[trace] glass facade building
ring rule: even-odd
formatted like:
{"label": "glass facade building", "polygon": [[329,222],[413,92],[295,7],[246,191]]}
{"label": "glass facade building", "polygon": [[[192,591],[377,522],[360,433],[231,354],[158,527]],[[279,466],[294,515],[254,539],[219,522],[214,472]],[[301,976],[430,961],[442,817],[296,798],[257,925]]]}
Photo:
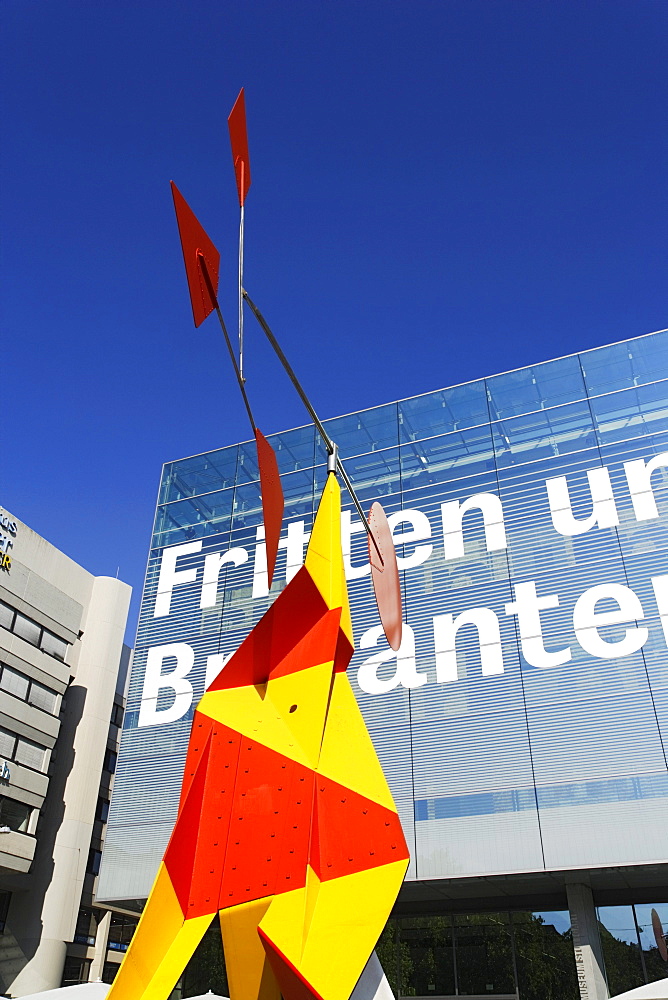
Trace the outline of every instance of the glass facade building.
{"label": "glass facade building", "polygon": [[[398,807],[413,859],[396,913],[413,915],[501,909],[565,910],[565,882],[584,871],[601,906],[668,900],[668,332],[661,332],[325,421],[364,507],[380,499],[393,526],[402,583],[405,629],[400,653],[393,654],[383,639],[371,588],[364,533],[345,490],[342,528],[356,647],[349,674]],[[129,695],[100,879],[100,899],[145,899],[175,819],[192,713],[209,677],[217,672],[301,564],[317,498],[326,475],[326,452],[312,425],[272,435],[287,503],[273,592],[267,593],[258,473],[252,441],[169,463],[163,469],[141,609]]]}

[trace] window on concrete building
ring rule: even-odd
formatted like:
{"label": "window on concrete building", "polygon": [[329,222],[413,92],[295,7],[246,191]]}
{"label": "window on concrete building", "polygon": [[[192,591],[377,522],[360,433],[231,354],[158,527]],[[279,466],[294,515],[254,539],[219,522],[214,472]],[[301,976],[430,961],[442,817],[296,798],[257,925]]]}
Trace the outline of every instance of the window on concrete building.
{"label": "window on concrete building", "polygon": [[0,601],[0,626],[6,628],[46,653],[64,662],[69,644],[58,636],[5,603]]}
{"label": "window on concrete building", "polygon": [[0,626],[5,628],[11,630],[14,618],[14,609],[8,605],[1,601],[0,602]]}
{"label": "window on concrete building", "polygon": [[46,756],[46,748],[29,740],[19,737],[17,743],[14,755],[14,760],[18,763],[38,771],[44,772]]}
{"label": "window on concrete building", "polygon": [[21,673],[7,666],[3,666],[0,675],[0,689],[23,700],[27,698],[29,687],[29,679]]}
{"label": "window on concrete building", "polygon": [[13,760],[15,746],[16,744],[16,735],[6,730],[0,728],[0,757]]}
{"label": "window on concrete building", "polygon": [[42,629],[36,622],[17,612],[13,628],[14,633],[35,646],[39,646]]}
{"label": "window on concrete building", "polygon": [[138,922],[138,918],[134,918],[120,913],[113,913],[111,919],[108,942],[108,949],[115,951],[126,951],[134,933]]}
{"label": "window on concrete building", "polygon": [[42,635],[40,646],[43,651],[53,656],[64,663],[68,647],[68,643],[48,630],[44,629]]}
{"label": "window on concrete building", "polygon": [[109,807],[109,800],[99,797],[97,803],[95,817],[102,822],[106,822],[108,817]]}
{"label": "window on concrete building", "polygon": [[74,942],[89,945],[94,945],[97,931],[97,915],[95,910],[91,907],[80,907],[74,934]]}
{"label": "window on concrete building", "polygon": [[102,981],[108,984],[112,984],[120,966],[120,962],[115,962],[105,961],[102,974]]}
{"label": "window on concrete building", "polygon": [[26,804],[0,795],[0,827],[8,827],[11,831],[24,833],[28,831],[29,823],[32,812],[32,807]]}
{"label": "window on concrete building", "polygon": [[0,664],[0,689],[38,708],[51,714],[56,714],[56,709],[58,696],[57,692],[4,664]]}
{"label": "window on concrete building", "polygon": [[0,889],[0,933],[4,933],[11,897],[11,893]]}
{"label": "window on concrete building", "polygon": [[103,769],[111,773],[114,773],[116,765],[117,757],[117,753],[113,750],[108,748],[105,753],[103,765]]}
{"label": "window on concrete building", "polygon": [[83,959],[71,956],[67,956],[64,967],[62,981],[61,985],[64,987],[87,982],[91,965],[91,959]]}
{"label": "window on concrete building", "polygon": [[123,722],[124,711],[122,706],[115,703],[112,709],[111,723],[116,726],[121,727]]}
{"label": "window on concrete building", "polygon": [[101,859],[102,854],[100,850],[90,848],[89,853],[87,867],[87,872],[95,875],[99,874]]}
{"label": "window on concrete building", "polygon": [[49,688],[35,681],[31,681],[30,690],[27,701],[28,699],[29,704],[51,714],[55,714],[58,696],[56,692]]}

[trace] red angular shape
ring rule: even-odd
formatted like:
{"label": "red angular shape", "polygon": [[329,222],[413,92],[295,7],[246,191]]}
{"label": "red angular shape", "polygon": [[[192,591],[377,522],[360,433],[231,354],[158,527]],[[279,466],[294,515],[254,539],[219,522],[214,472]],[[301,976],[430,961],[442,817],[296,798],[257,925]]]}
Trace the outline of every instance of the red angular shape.
{"label": "red angular shape", "polygon": [[259,926],[258,932],[269,961],[271,968],[278,983],[282,997],[286,1000],[323,1000],[319,993],[314,989],[286,957],[267,936]]}
{"label": "red angular shape", "polygon": [[[171,186],[185,266],[195,327],[198,327],[216,307],[216,299],[218,287],[220,254],[172,180]],[[206,266],[208,282],[203,269],[203,260]]]}
{"label": "red angular shape", "polygon": [[398,815],[393,811],[369,799],[330,779],[316,774],[314,820],[309,863],[322,882],[407,859],[409,854]]}
{"label": "red angular shape", "polygon": [[284,497],[275,452],[260,430],[255,427],[255,435],[259,469],[265,538],[268,579],[268,586],[272,585],[284,509]]}
{"label": "red angular shape", "polygon": [[266,682],[272,670],[287,656],[290,651],[329,610],[306,567],[302,567],[295,576],[288,587],[284,589],[209,687],[209,691],[219,690]]}
{"label": "red angular shape", "polygon": [[242,738],[239,733],[214,721],[205,751],[201,756],[186,799],[181,809],[165,855],[165,863],[185,918],[189,918],[215,912],[219,907],[220,889],[223,876],[238,773],[238,762]]}
{"label": "red angular shape", "polygon": [[224,873],[220,894],[219,909],[304,886],[306,881],[306,865],[309,841],[314,772],[309,768],[255,741],[242,737]]}
{"label": "red angular shape", "polygon": [[382,563],[372,539],[367,535],[369,557],[373,587],[381,621],[386,638],[392,649],[396,651],[400,648],[402,633],[402,601],[395,547],[384,510],[380,503],[376,502],[372,506],[368,518],[370,529],[382,558]]}
{"label": "red angular shape", "polygon": [[288,653],[270,672],[270,680],[298,672],[334,660],[337,648],[338,638],[341,633],[339,627],[341,612],[339,607],[326,613],[314,626]]}
{"label": "red angular shape", "polygon": [[245,106],[244,88],[241,89],[228,118],[228,126],[240,207],[243,207],[251,182]]}

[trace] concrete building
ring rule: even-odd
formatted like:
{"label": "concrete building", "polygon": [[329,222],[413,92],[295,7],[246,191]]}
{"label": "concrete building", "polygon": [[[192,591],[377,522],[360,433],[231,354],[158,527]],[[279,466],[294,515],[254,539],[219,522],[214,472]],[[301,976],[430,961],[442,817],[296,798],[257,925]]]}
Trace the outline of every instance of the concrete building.
{"label": "concrete building", "polygon": [[93,576],[7,511],[0,513],[0,990],[14,997],[60,986],[69,963],[78,959],[73,943],[82,919],[80,910],[92,901],[115,762],[129,652],[123,644],[131,587],[116,579]]}
{"label": "concrete building", "polygon": [[[668,929],[668,336],[664,331],[324,421],[364,505],[381,500],[393,530],[403,588],[404,641],[396,656],[384,641],[370,586],[366,538],[350,502],[344,508],[342,529],[356,650],[348,671],[400,813],[413,859],[395,911],[377,950],[393,988],[399,997],[518,997],[522,1000],[601,999],[667,976],[652,933],[652,907]],[[312,424],[272,436],[287,503],[273,589],[268,591],[255,444],[246,442],[166,464],[163,470],[141,610],[118,767],[100,878],[99,898],[132,908],[146,898],[175,819],[193,710],[205,687],[302,563],[316,500],[325,477],[325,450]]]}

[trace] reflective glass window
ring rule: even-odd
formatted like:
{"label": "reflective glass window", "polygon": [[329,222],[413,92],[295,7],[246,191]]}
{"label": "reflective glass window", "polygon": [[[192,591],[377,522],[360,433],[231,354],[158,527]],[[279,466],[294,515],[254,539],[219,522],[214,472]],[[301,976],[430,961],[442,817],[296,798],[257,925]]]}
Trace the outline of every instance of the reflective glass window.
{"label": "reflective glass window", "polygon": [[580,400],[587,397],[578,358],[574,356],[556,360],[486,379],[489,399],[490,417],[493,421]]}
{"label": "reflective glass window", "polygon": [[13,621],[15,613],[13,608],[1,601],[0,602],[0,626],[8,629],[12,628]]}
{"label": "reflective glass window", "polygon": [[313,424],[278,434],[271,435],[267,438],[275,453],[280,474],[293,472],[312,467],[315,463],[315,428]]}
{"label": "reflective glass window", "polygon": [[413,441],[447,433],[487,422],[489,418],[486,391],[484,381],[479,381],[400,401],[398,405],[399,411],[400,438],[402,442]]}
{"label": "reflective glass window", "polygon": [[27,699],[30,704],[51,714],[55,714],[58,697],[57,693],[51,689],[32,680],[30,687],[30,691]]}
{"label": "reflective glass window", "polygon": [[47,750],[45,748],[31,741],[21,737],[17,741],[15,753],[15,759],[17,763],[24,765],[38,771],[44,771]]}
{"label": "reflective glass window", "polygon": [[0,797],[0,827],[9,827],[10,830],[17,832],[27,832],[32,811],[32,807],[26,804],[7,797]]}
{"label": "reflective glass window", "polygon": [[516,956],[519,996],[524,1000],[579,1000],[580,994],[578,986],[568,911],[537,913],[512,913],[512,929]]}
{"label": "reflective glass window", "polygon": [[237,462],[237,446],[235,446],[169,463],[164,467],[160,493],[160,503],[220,490],[234,485]]}
{"label": "reflective glass window", "polygon": [[40,641],[42,629],[37,623],[17,612],[13,629],[14,633],[20,636],[33,645],[40,646]]}
{"label": "reflective glass window", "polygon": [[9,759],[13,759],[14,751],[16,740],[16,735],[4,729],[0,729],[0,757]]}
{"label": "reflective glass window", "polygon": [[515,991],[515,981],[513,967],[512,944],[509,915],[503,914],[456,915],[454,931],[456,944],[458,991],[460,995],[473,994],[481,995],[510,994]]}
{"label": "reflective glass window", "polygon": [[668,377],[668,332],[663,331],[652,335],[621,343],[611,345],[579,354],[588,391],[593,395],[619,390]]}
{"label": "reflective glass window", "polygon": [[[358,413],[323,421],[326,431],[338,447],[342,459],[368,452],[384,449],[398,444],[398,427],[397,404],[393,403]],[[319,440],[318,461],[324,461],[324,448]]]}
{"label": "reflective glass window", "polygon": [[61,985],[64,987],[88,982],[88,979],[92,960],[68,956],[65,961]]}
{"label": "reflective glass window", "polygon": [[599,907],[597,911],[599,924],[599,928],[608,988],[611,996],[626,992],[644,984],[645,980],[632,905]]}
{"label": "reflective glass window", "polygon": [[25,700],[27,696],[29,688],[29,679],[20,673],[7,666],[3,666],[0,678],[0,689],[1,689],[19,698]]}
{"label": "reflective glass window", "polygon": [[53,656],[62,662],[65,662],[67,652],[69,644],[64,640],[44,628],[41,640],[41,649],[45,652]]}

